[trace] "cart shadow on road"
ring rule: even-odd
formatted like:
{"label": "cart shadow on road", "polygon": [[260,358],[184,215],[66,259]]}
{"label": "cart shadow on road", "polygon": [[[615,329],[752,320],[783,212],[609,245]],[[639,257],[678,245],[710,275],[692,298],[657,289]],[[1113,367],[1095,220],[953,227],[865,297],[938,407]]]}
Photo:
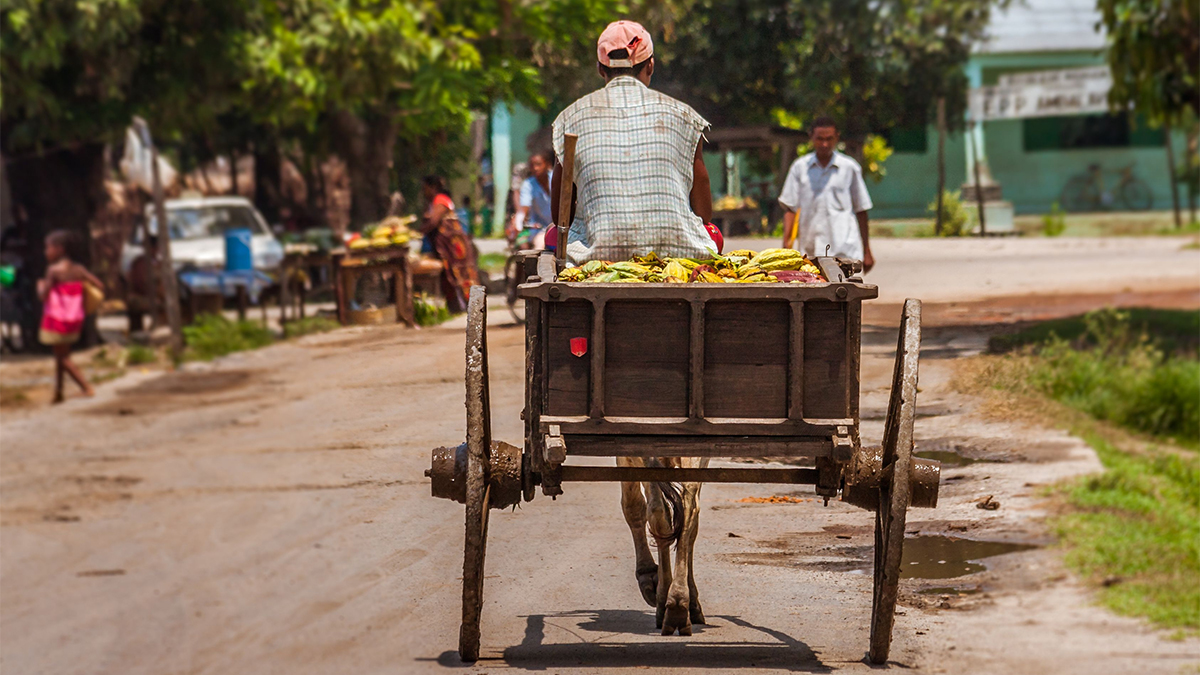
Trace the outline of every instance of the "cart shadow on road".
{"label": "cart shadow on road", "polygon": [[[774,667],[797,672],[826,673],[834,670],[822,662],[808,645],[782,632],[752,624],[736,616],[723,615],[709,616],[709,625],[693,625],[694,637],[660,638],[653,629],[653,612],[623,609],[619,610],[582,610],[552,614],[527,615],[525,635],[521,644],[505,648],[501,657],[507,666],[535,671],[583,666],[589,668],[684,668],[729,670],[747,667]],[[744,636],[726,641],[696,638],[704,633],[709,638],[728,626],[760,632],[766,637],[760,641],[747,640]],[[569,633],[576,640],[562,643],[545,643],[547,626]],[[445,652],[437,659],[440,664],[452,667],[461,666],[457,652]],[[629,642],[625,636],[654,636],[649,642]],[[598,633],[594,636],[584,635],[583,631]]]}

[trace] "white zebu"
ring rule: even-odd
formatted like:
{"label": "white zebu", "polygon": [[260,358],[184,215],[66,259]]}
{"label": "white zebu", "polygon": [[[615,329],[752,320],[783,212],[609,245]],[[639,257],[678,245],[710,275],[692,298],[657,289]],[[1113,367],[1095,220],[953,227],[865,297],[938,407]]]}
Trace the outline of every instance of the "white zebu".
{"label": "white zebu", "polygon": [[[656,626],[662,629],[662,635],[692,635],[692,624],[706,624],[693,575],[693,550],[698,532],[699,498],[702,483],[622,482],[622,509],[633,536],[636,561],[635,572],[641,593],[648,604],[656,607]],[[708,458],[657,458],[617,457],[618,467],[707,468]],[[655,563],[647,538],[647,531],[655,541],[659,555],[659,563]],[[671,544],[676,544],[676,558],[673,568],[671,562]]]}

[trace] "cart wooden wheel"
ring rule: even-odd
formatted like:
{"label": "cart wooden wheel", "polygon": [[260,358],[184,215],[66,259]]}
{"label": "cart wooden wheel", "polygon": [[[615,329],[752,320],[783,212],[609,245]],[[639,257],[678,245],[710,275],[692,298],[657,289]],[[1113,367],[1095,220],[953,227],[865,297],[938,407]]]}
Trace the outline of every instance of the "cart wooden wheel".
{"label": "cart wooden wheel", "polygon": [[879,504],[876,514],[874,580],[869,659],[873,664],[884,664],[887,660],[892,636],[907,512],[910,500],[910,481],[921,331],[920,321],[921,305],[919,300],[909,299],[905,302],[901,320],[897,354],[883,440],[883,477],[879,492]]}
{"label": "cart wooden wheel", "polygon": [[467,443],[468,449],[465,495],[465,545],[464,549],[462,622],[460,630],[459,653],[463,662],[474,662],[479,658],[480,626],[489,505],[488,473],[491,441],[486,330],[486,294],[482,286],[472,286],[467,311],[466,376]]}

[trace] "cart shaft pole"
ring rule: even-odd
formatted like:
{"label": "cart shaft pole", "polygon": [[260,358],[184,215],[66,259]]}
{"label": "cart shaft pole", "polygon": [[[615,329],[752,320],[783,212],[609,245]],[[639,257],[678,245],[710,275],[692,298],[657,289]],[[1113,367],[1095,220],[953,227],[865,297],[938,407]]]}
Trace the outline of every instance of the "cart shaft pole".
{"label": "cart shaft pole", "polygon": [[682,482],[816,484],[818,471],[812,468],[788,468],[784,469],[762,468],[671,468],[625,467],[561,466],[561,482]]}
{"label": "cart shaft pole", "polygon": [[557,239],[555,255],[558,260],[562,261],[566,259],[567,237],[570,225],[573,191],[575,152],[578,136],[574,134],[564,134],[564,154],[561,160],[563,174],[560,182],[559,201],[559,212],[557,220]]}

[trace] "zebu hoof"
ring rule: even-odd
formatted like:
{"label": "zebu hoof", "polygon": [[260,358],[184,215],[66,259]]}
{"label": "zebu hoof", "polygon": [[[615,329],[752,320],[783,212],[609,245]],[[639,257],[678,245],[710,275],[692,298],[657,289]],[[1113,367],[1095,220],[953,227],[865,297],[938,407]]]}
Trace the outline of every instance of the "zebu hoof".
{"label": "zebu hoof", "polygon": [[[647,604],[651,606],[657,606],[658,565],[653,565],[646,568],[638,569],[636,575],[640,591]],[[661,627],[661,614],[659,617],[659,627]]]}
{"label": "zebu hoof", "polygon": [[688,607],[681,605],[673,605],[667,607],[665,610],[661,634],[665,636],[673,635],[677,630],[680,636],[692,636],[692,623],[690,619]]}
{"label": "zebu hoof", "polygon": [[693,597],[690,601],[689,610],[690,622],[694,624],[706,625],[706,621],[699,600]]}

